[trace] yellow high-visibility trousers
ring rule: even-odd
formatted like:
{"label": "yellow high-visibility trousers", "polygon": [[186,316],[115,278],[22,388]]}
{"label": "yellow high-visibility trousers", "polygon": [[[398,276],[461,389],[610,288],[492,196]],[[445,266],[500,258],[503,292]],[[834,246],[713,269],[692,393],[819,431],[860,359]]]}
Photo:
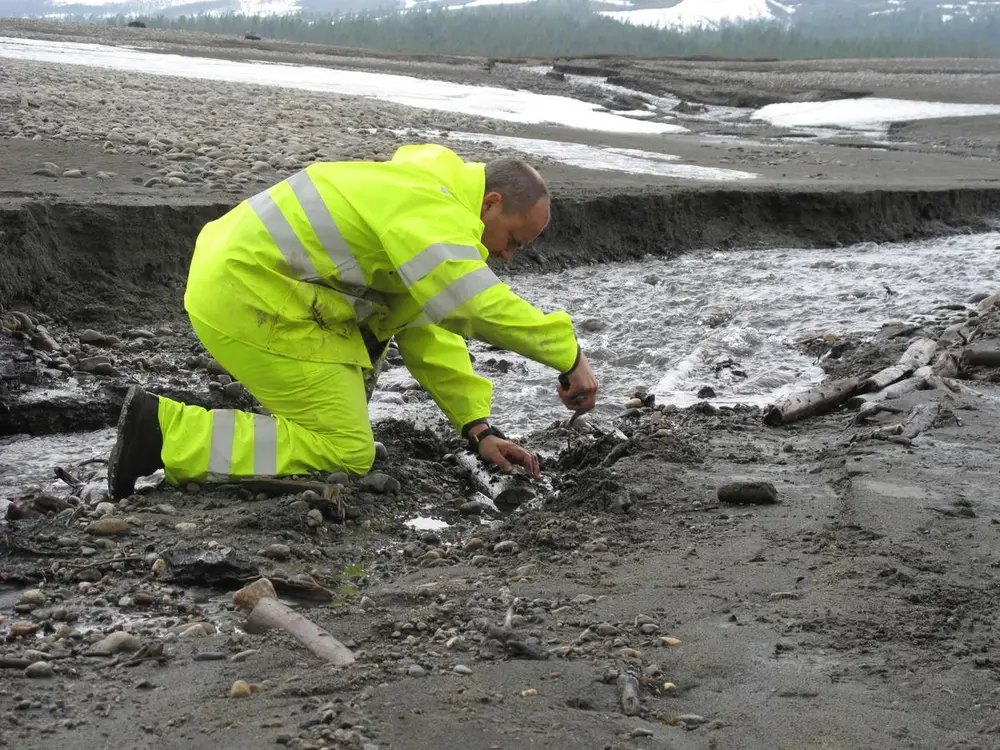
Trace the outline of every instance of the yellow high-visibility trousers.
{"label": "yellow high-visibility trousers", "polygon": [[268,410],[272,416],[227,409],[208,410],[159,397],[158,418],[163,440],[161,453],[167,482],[177,485],[191,481],[223,482],[238,478],[284,476],[319,471],[364,474],[370,470],[375,456],[374,440],[368,415],[362,368],[357,366],[303,361],[267,352],[235,340],[192,316],[194,330],[210,354]]}

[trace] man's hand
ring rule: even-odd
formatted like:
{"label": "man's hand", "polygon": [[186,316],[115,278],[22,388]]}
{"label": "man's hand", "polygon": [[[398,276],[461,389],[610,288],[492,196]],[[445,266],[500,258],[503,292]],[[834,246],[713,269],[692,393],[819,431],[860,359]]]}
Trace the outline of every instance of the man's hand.
{"label": "man's hand", "polygon": [[[483,459],[491,462],[496,465],[504,472],[511,473],[515,464],[522,466],[528,475],[535,479],[539,479],[541,475],[538,459],[536,455],[511,441],[490,434],[479,445],[479,454]],[[486,429],[486,424],[472,429],[471,434],[474,435]]]}
{"label": "man's hand", "polygon": [[586,356],[581,352],[579,361],[573,371],[567,375],[561,375],[558,390],[558,395],[565,406],[569,409],[582,414],[592,410],[596,404],[596,397],[599,386],[591,370]]}

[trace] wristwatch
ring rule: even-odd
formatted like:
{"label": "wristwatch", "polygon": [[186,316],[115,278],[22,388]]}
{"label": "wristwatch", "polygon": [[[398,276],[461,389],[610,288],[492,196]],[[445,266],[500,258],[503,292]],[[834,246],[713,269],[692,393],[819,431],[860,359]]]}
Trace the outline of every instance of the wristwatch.
{"label": "wristwatch", "polygon": [[470,434],[469,438],[470,450],[477,454],[479,453],[479,448],[482,441],[489,436],[495,436],[501,439],[506,439],[506,437],[497,427],[490,425],[485,429],[474,435]]}

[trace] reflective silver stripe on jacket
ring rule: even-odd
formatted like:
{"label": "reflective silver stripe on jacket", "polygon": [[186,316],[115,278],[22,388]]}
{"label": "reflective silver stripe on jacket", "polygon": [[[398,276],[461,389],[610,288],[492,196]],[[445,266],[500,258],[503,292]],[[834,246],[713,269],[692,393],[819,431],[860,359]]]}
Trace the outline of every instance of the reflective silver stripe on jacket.
{"label": "reflective silver stripe on jacket", "polygon": [[337,269],[339,278],[346,283],[365,288],[366,284],[363,273],[356,258],[349,248],[332,215],[307,171],[303,170],[289,177],[287,181],[303,209],[306,217],[330,259]]}
{"label": "reflective silver stripe on jacket", "polygon": [[310,281],[319,279],[318,271],[306,249],[275,201],[268,192],[264,191],[248,199],[248,203],[266,228],[288,264],[292,268],[299,280]]}
{"label": "reflective silver stripe on jacket", "polygon": [[288,264],[300,281],[321,284],[339,293],[354,309],[358,320],[364,320],[373,313],[373,305],[361,296],[368,291],[361,268],[336,225],[332,216],[308,173],[304,169],[287,180],[301,206],[306,217],[329,257],[336,267],[340,280],[350,291],[346,292],[324,282],[304,245],[268,190],[249,198],[248,203],[266,228]]}
{"label": "reflective silver stripe on jacket", "polygon": [[[206,477],[208,482],[226,482],[231,480],[236,422],[236,414],[235,410],[217,409],[212,411],[212,429],[209,460]],[[252,413],[253,439],[253,477],[268,477],[277,475],[277,423],[273,417]]]}
{"label": "reflective silver stripe on jacket", "polygon": [[446,261],[467,261],[471,260],[482,261],[480,253],[475,247],[464,245],[437,243],[427,247],[418,254],[399,267],[399,275],[407,287],[411,287],[429,274],[442,263]]}
{"label": "reflective silver stripe on jacket", "polygon": [[457,279],[423,305],[424,310],[428,315],[432,322],[439,323],[463,304],[481,292],[501,283],[500,279],[487,267],[483,266]]}

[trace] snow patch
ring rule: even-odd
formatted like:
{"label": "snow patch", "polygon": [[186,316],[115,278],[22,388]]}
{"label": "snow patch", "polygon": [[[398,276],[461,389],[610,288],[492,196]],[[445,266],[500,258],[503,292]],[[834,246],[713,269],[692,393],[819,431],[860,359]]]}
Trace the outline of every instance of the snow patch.
{"label": "snow patch", "polygon": [[880,130],[895,122],[953,117],[1000,115],[1000,105],[932,102],[872,97],[836,100],[816,103],[780,103],[768,105],[758,110],[751,116],[751,120],[763,120],[780,127],[838,127],[849,130]]}
{"label": "snow patch", "polygon": [[[668,8],[649,8],[618,11],[601,11],[602,15],[630,24],[663,28],[693,28],[717,25],[727,21],[733,22],[763,20],[772,20],[776,18],[771,9],[772,3],[767,0],[683,0],[678,4]],[[774,3],[784,10],[786,7]]]}

